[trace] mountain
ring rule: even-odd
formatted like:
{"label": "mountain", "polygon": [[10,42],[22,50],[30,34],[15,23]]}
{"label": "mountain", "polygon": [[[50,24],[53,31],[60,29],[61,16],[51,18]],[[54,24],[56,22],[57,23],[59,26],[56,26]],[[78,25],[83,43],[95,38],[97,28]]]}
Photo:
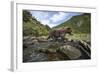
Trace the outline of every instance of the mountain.
{"label": "mountain", "polygon": [[23,35],[26,36],[32,35],[33,36],[38,36],[47,35],[49,33],[50,27],[48,25],[44,25],[42,24],[37,20],[33,17],[32,17],[31,13],[25,10],[23,12]]}
{"label": "mountain", "polygon": [[72,28],[73,32],[76,33],[90,33],[91,31],[91,14],[89,13],[85,13],[80,15],[74,16],[70,19],[67,21],[66,21],[63,23],[53,28],[54,29],[65,28],[69,27]]}

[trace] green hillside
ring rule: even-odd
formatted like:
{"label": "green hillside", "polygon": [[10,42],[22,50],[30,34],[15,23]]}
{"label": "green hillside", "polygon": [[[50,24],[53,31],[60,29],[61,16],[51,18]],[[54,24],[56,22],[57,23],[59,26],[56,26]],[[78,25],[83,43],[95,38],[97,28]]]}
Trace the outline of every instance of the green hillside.
{"label": "green hillside", "polygon": [[50,29],[50,27],[46,25],[44,25],[42,24],[33,17],[32,17],[31,13],[25,10],[23,12],[23,35],[26,36],[30,36],[28,35],[32,36],[30,35],[34,36],[38,36],[47,35]]}
{"label": "green hillside", "polygon": [[62,28],[71,27],[74,33],[90,33],[91,31],[91,14],[89,13],[85,13],[80,15],[74,16],[72,18],[65,22],[53,28],[55,29]]}

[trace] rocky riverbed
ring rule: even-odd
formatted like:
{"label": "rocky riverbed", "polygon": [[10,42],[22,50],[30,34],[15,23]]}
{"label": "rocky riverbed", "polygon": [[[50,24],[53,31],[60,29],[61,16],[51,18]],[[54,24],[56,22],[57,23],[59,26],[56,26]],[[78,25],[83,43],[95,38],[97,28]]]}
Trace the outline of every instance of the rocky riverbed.
{"label": "rocky riverbed", "polygon": [[87,42],[88,41],[78,40],[72,40],[74,39],[70,40],[66,40],[63,42],[64,41],[60,41],[46,40],[46,39],[42,37],[43,38],[29,37],[24,37],[23,40],[23,61],[24,63],[29,62],[34,62],[49,61],[56,61],[71,60],[78,60],[91,59],[91,47],[90,47],[91,45],[89,41]]}

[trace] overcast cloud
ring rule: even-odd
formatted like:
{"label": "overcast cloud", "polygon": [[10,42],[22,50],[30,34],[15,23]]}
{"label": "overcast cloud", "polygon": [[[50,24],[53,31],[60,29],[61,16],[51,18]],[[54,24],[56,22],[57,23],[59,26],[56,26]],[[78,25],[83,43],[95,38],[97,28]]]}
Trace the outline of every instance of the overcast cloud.
{"label": "overcast cloud", "polygon": [[51,27],[57,26],[58,25],[68,20],[73,16],[79,15],[83,13],[71,12],[59,12],[51,11],[53,12],[47,11],[30,11],[33,17],[34,17],[43,24],[46,25],[50,26]]}

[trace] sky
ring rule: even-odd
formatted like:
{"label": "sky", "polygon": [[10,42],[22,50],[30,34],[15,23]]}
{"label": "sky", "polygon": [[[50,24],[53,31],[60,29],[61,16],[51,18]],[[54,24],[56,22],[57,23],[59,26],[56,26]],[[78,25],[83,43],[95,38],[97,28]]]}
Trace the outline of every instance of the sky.
{"label": "sky", "polygon": [[43,24],[46,25],[47,25],[52,28],[53,27],[58,25],[70,19],[71,17],[82,14],[83,13],[73,12],[65,12],[51,11],[30,11],[32,15],[32,17],[34,17]]}

